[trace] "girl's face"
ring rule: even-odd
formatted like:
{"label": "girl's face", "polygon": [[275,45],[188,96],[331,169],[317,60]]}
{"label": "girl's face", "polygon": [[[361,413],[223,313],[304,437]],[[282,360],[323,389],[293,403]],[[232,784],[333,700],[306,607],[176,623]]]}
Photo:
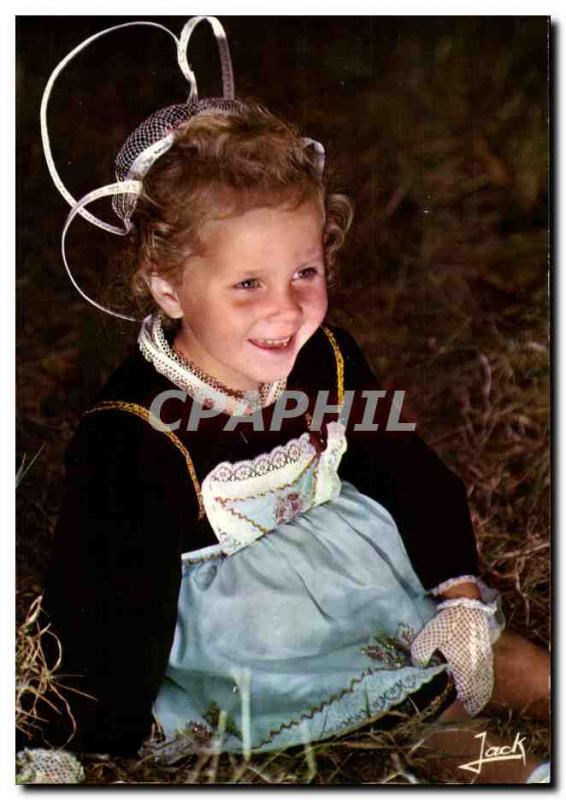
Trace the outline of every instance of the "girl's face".
{"label": "girl's face", "polygon": [[175,344],[188,357],[208,373],[230,387],[242,390],[258,389],[259,384],[287,377],[292,369],[300,349],[322,323],[327,309],[327,299],[323,249],[323,212],[319,200],[308,200],[292,211],[283,207],[253,209],[238,216],[206,223],[201,234],[205,254],[190,258],[183,274],[182,284],[173,290],[169,305],[160,300],[161,304],[170,315],[182,318],[182,326]]}

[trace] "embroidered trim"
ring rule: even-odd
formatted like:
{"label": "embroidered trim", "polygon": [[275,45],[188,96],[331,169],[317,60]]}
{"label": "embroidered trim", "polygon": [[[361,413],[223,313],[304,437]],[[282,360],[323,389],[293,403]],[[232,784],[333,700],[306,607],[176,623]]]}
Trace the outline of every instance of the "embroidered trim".
{"label": "embroidered trim", "polygon": [[327,337],[333,350],[336,362],[337,386],[338,404],[342,406],[344,397],[344,360],[341,352],[334,335],[327,326],[322,326],[322,329]]}
{"label": "embroidered trim", "polygon": [[223,559],[225,556],[219,544],[213,544],[193,551],[189,551],[181,554],[181,561],[183,565],[201,563],[215,559]]}
{"label": "embroidered trim", "polygon": [[[271,488],[250,495],[226,497],[214,495],[214,501],[225,507],[230,503],[239,501],[243,502],[250,500],[257,499],[271,495],[283,490],[293,488],[301,479],[309,468],[313,467],[318,460],[318,455],[315,453],[310,460],[305,463],[292,481],[279,485],[275,488]],[[210,474],[207,478],[207,482],[210,478]],[[249,477],[259,477],[257,475]],[[271,472],[275,471],[275,467]],[[239,462],[240,464],[246,462]]]}
{"label": "embroidered trim", "polygon": [[289,440],[285,445],[279,445],[267,453],[262,453],[252,459],[235,462],[224,461],[218,464],[207,476],[209,481],[217,481],[224,482],[241,481],[263,476],[268,473],[282,468],[289,464],[298,462],[306,455],[317,456],[316,450],[310,442],[309,433],[304,433],[298,438]]}
{"label": "embroidered trim", "polygon": [[[269,529],[250,518],[228,505],[229,501],[227,501],[222,498],[215,498],[218,503],[230,514],[240,520],[246,522],[262,534],[268,533]],[[235,539],[232,536],[226,532],[223,537],[231,541]],[[240,544],[239,540],[234,540]]]}
{"label": "embroidered trim", "polygon": [[[361,683],[368,677],[382,671],[374,668],[369,668],[351,680],[349,685],[323,701],[318,705],[301,714],[298,718],[282,724],[268,733],[267,736],[253,749],[258,749],[269,743],[284,730],[288,730],[307,719],[312,719],[318,713],[322,712],[326,707],[339,700],[347,694],[352,693],[357,685]],[[407,686],[407,682],[402,680],[392,686],[390,690],[380,696],[394,698],[397,691],[400,698],[402,690]],[[376,716],[366,717],[362,724],[370,723],[386,715],[392,710],[391,706]],[[410,690],[404,699],[435,678],[440,673],[436,673],[428,680]],[[448,685],[451,681],[451,676],[447,673]],[[421,710],[421,714],[426,712],[428,708]],[[436,701],[432,700],[431,705]]]}
{"label": "embroidered trim", "polygon": [[[173,346],[170,348],[172,353],[180,363],[184,367],[190,372],[197,376],[202,382],[207,384],[213,388],[231,397],[240,401],[244,399],[245,391],[232,389],[210,375],[200,368],[197,364],[186,357],[183,354],[177,347]],[[261,394],[261,386],[260,388],[260,396]]]}
{"label": "embroidered trim", "polygon": [[396,736],[407,736],[420,729],[425,720],[434,715],[438,716],[437,712],[442,709],[449,695],[453,694],[453,699],[457,697],[454,681],[447,671],[447,683],[443,690],[424,708],[419,710],[415,703],[411,698],[412,693],[407,695],[405,699],[396,703],[388,709],[364,718],[352,717],[346,721],[345,726],[337,736],[343,736],[368,725],[371,725],[389,715],[404,717],[395,724],[394,729]]}
{"label": "embroidered trim", "polygon": [[445,590],[462,583],[473,582],[479,587],[478,577],[471,575],[463,575],[463,576],[447,579],[429,591],[432,595],[436,596],[441,595]]}
{"label": "embroidered trim", "polygon": [[[159,432],[164,433],[184,457],[195,492],[197,499],[199,511],[198,517],[199,521],[205,517],[205,512],[200,484],[197,478],[195,468],[188,450],[173,432],[164,427],[159,429]],[[86,416],[98,411],[111,410],[118,410],[135,415],[148,422],[151,416],[148,409],[140,405],[123,401],[103,401],[83,414]]]}

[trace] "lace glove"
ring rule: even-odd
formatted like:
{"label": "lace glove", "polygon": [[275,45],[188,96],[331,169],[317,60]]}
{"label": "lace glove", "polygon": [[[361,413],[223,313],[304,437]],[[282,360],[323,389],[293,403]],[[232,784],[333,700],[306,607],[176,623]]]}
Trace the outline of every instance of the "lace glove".
{"label": "lace glove", "polygon": [[16,759],[17,771],[16,784],[75,784],[80,783],[85,779],[84,770],[81,764],[73,754],[62,750],[38,749],[25,749],[17,753]]}
{"label": "lace glove", "polygon": [[494,680],[493,654],[488,619],[496,613],[496,603],[487,604],[468,598],[454,598],[439,604],[434,618],[430,620],[414,639],[411,646],[411,654],[414,666],[425,667],[435,650],[440,650],[446,659],[449,670],[454,679],[458,697],[470,715],[475,717],[488,702],[493,692]]}

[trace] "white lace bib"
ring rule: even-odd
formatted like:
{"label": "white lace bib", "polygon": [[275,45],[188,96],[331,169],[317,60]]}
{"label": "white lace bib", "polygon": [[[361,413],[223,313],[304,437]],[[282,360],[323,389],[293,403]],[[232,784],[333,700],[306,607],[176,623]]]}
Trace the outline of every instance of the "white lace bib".
{"label": "white lace bib", "polygon": [[312,444],[308,432],[253,459],[234,463],[222,462],[209,473],[202,483],[202,499],[208,519],[218,538],[222,550],[226,555],[230,555],[298,514],[339,496],[341,485],[337,470],[347,446],[344,424],[331,421],[328,425],[327,447],[320,454]]}

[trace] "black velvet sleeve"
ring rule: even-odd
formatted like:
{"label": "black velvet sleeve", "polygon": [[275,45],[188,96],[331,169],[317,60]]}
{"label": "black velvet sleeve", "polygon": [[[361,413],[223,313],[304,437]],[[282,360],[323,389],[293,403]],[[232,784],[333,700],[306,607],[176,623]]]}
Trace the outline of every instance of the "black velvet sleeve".
{"label": "black velvet sleeve", "polygon": [[[380,427],[376,432],[348,435],[348,447],[341,464],[340,475],[387,508],[395,520],[416,573],[425,589],[430,590],[447,579],[464,575],[477,575],[479,571],[475,536],[470,516],[465,487],[460,478],[446,466],[430,447],[414,432],[400,432],[390,433],[385,430],[386,415],[376,415]],[[335,334],[344,358],[345,388],[358,390],[372,388],[382,389],[356,342],[345,330],[335,328]]]}
{"label": "black velvet sleeve", "polygon": [[[68,747],[77,751],[128,755],[136,752],[152,724],[151,707],[164,674],[174,633],[181,569],[180,557],[183,533],[196,514],[196,502],[182,457],[164,435],[153,430],[147,422],[122,411],[104,411],[85,416],[66,455],[67,477],[66,497],[56,530],[55,549],[44,595],[44,606],[53,630],[61,641],[63,653],[60,682],[78,691],[66,693],[78,729]],[[70,731],[64,714],[44,726],[43,737],[52,743],[63,744]]]}

